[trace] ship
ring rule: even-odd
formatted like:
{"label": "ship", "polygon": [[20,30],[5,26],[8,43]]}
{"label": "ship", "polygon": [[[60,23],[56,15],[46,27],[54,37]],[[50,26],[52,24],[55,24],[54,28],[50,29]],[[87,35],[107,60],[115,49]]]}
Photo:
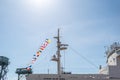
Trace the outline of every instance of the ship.
{"label": "ship", "polygon": [[120,80],[120,44],[117,42],[115,42],[111,45],[110,46],[106,51],[106,58],[107,56],[106,65],[105,67],[100,66],[99,69],[99,70],[98,74],[72,74],[72,72],[64,72],[61,68],[61,56],[60,51],[62,50],[67,49],[68,44],[67,46],[67,44],[62,44],[60,40],[60,31],[58,28],[58,32],[57,37],[53,37],[56,39],[57,39],[57,48],[56,55],[53,55],[52,59],[50,60],[57,62],[57,74],[30,74],[26,76],[26,80]]}

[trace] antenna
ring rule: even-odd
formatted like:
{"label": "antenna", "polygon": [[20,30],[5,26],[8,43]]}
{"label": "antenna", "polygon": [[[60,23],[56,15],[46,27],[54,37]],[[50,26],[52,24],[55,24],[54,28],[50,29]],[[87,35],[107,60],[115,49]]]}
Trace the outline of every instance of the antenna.
{"label": "antenna", "polygon": [[8,71],[9,59],[7,57],[1,56],[0,57],[0,80],[5,80],[6,78],[6,77]]}

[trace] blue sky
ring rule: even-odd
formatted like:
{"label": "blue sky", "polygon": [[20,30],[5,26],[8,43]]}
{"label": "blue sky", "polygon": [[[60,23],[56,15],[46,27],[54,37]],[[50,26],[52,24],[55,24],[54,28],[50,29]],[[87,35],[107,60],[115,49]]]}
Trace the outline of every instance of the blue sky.
{"label": "blue sky", "polygon": [[[56,73],[56,63],[50,61],[52,55],[56,53],[56,40],[52,38],[57,35],[57,29],[60,28],[61,38],[61,42],[69,44],[68,50],[64,51],[61,52],[61,54],[66,56],[65,59],[65,71],[71,71],[74,73],[97,73],[98,69],[96,68],[81,57],[82,55],[86,57],[87,60],[91,61],[94,65],[98,66],[101,65],[105,66],[105,50],[104,46],[108,46],[114,42],[120,42],[120,1],[118,0],[16,0],[0,0],[0,56],[5,56],[9,58],[10,60],[9,70],[8,75],[8,80],[16,80],[17,76],[15,73],[16,68],[22,67],[26,67],[27,64],[31,61],[32,57],[36,52],[44,41],[47,38],[51,39],[52,42],[47,47],[39,58],[33,66],[33,69],[34,73],[47,73],[47,70],[50,69],[50,73]],[[76,54],[72,49],[75,49],[80,55]],[[64,66],[64,62],[62,59],[62,63]]]}

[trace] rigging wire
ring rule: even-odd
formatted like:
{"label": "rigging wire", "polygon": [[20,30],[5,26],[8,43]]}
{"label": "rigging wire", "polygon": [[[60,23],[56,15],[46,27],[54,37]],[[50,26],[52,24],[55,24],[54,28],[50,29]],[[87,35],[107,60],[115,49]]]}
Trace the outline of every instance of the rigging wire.
{"label": "rigging wire", "polygon": [[74,49],[69,45],[69,48],[78,55],[85,60],[90,64],[96,68],[98,69],[98,66],[94,64],[94,63],[89,60],[84,56]]}
{"label": "rigging wire", "polygon": [[65,50],[64,51],[64,72],[65,70],[65,63],[66,65],[65,60],[66,62]]}

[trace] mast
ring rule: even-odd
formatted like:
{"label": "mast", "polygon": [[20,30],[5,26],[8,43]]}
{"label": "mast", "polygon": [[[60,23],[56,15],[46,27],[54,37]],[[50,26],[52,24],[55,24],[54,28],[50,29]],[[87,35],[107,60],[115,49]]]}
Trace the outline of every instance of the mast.
{"label": "mast", "polygon": [[58,32],[57,43],[57,55],[58,59],[57,66],[58,74],[61,74],[61,66],[60,61],[61,63],[61,59],[60,56],[61,58],[60,49],[60,43],[61,45],[59,33],[59,29],[58,28]]}
{"label": "mast", "polygon": [[57,37],[53,37],[56,39],[57,39],[57,50],[56,55],[53,55],[52,60],[52,61],[56,61],[57,63],[57,74],[60,75],[62,73],[61,68],[61,55],[60,51],[63,50],[67,49],[67,47],[65,47],[69,45],[65,44],[61,44],[60,39],[60,30],[58,28],[58,32]]}

